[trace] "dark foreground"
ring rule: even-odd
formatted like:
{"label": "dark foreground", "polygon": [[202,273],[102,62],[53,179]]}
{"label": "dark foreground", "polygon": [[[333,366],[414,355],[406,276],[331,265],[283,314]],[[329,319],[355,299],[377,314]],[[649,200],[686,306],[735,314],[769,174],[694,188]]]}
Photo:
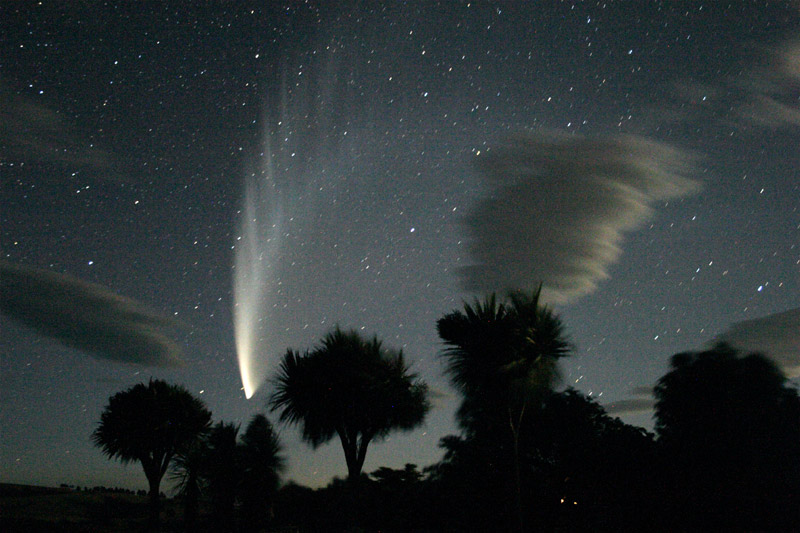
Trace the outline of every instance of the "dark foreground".
{"label": "dark foreground", "polygon": [[[376,531],[454,532],[458,531],[519,530],[518,524],[498,528],[501,517],[495,512],[488,512],[495,517],[487,522],[466,521],[452,513],[454,505],[466,516],[476,513],[475,509],[460,506],[457,499],[447,498],[449,504],[433,501],[428,494],[424,499],[429,505],[420,505],[421,500],[410,499],[402,491],[386,494],[372,486],[367,490],[354,491],[345,484],[335,482],[327,488],[315,490],[290,484],[281,490],[275,502],[276,508],[268,527],[262,527],[258,532],[323,532],[327,531],[358,532]],[[92,491],[6,484],[0,484],[0,532],[152,532],[147,523],[148,503],[147,495],[105,490]],[[722,523],[728,513],[709,509],[705,515],[718,517],[700,526],[697,520],[682,515],[681,506],[675,506],[670,513],[653,513],[655,500],[644,498],[626,508],[605,507],[586,512],[578,502],[565,502],[550,509],[540,507],[536,519],[521,527],[526,531],[556,531],[561,532],[581,530],[606,531],[695,532],[715,530],[742,531],[795,531],[797,508],[793,506],[777,506],[784,519],[761,521],[751,524]],[[164,498],[162,505],[160,532],[187,532],[183,517],[183,508],[180,500]],[[242,531],[234,524],[223,525],[214,521],[212,511],[201,507],[198,523],[190,529],[197,532]],[[449,506],[451,512],[440,513]]]}
{"label": "dark foreground", "polygon": [[[126,493],[78,491],[66,488],[53,488],[22,485],[0,484],[0,531],[33,533],[44,532],[112,532],[146,531],[148,505],[147,496]],[[162,516],[165,531],[181,531],[181,511],[173,500],[164,500]]]}

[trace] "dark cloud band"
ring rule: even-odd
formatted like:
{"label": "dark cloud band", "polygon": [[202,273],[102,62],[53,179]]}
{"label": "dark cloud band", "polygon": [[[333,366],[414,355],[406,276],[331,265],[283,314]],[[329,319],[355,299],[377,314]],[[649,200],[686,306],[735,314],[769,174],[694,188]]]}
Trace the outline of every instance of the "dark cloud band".
{"label": "dark cloud band", "polygon": [[182,364],[180,347],[159,329],[173,325],[172,321],[152,313],[133,300],[120,296],[99,285],[85,282],[70,276],[22,266],[0,261],[0,312],[13,319],[71,347],[87,351],[106,359],[152,366],[178,366]]}
{"label": "dark cloud band", "polygon": [[763,354],[773,360],[782,370],[786,376],[792,378],[800,376],[800,308],[793,309],[759,318],[735,323],[712,341],[723,342],[746,353],[755,352]]}

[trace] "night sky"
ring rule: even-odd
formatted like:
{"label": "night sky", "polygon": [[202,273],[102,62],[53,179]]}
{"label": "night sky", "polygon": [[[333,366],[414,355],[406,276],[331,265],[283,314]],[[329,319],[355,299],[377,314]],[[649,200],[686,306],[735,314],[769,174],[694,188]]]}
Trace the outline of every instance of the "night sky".
{"label": "night sky", "polygon": [[[215,419],[246,424],[252,415],[266,410],[269,382],[246,401],[234,340],[234,275],[240,246],[246,181],[263,184],[254,205],[264,233],[277,226],[266,252],[261,364],[268,375],[285,348],[309,349],[335,324],[376,335],[403,353],[434,392],[434,407],[424,426],[371,445],[364,470],[438,461],[438,440],[457,431],[452,415],[460,400],[444,378],[435,320],[484,292],[544,284],[545,295],[563,319],[576,351],[562,366],[562,386],[577,387],[631,422],[652,428],[648,390],[667,369],[670,356],[721,339],[767,351],[790,375],[800,375],[800,13],[796,2],[607,2],[226,2],[202,7],[144,2],[3,2],[0,8],[0,233],[6,310],[0,318],[0,481],[50,485],[62,483],[146,488],[141,466],[112,463],[89,440],[110,395],[153,377],[183,384],[207,403]],[[338,440],[313,452],[293,427],[280,427],[291,480],[317,487],[347,472]],[[52,301],[22,323],[8,303],[49,298],[67,301],[57,316]],[[75,315],[84,320],[82,338],[64,339],[57,326]],[[17,293],[17,278],[36,281]],[[158,365],[184,359],[181,367]]]}

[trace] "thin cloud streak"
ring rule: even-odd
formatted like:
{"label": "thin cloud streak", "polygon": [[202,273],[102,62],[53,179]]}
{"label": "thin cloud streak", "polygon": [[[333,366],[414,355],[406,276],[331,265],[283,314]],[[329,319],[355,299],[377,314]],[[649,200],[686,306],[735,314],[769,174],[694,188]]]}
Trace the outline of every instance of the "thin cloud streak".
{"label": "thin cloud streak", "polygon": [[653,412],[655,407],[654,391],[654,387],[650,386],[636,386],[631,391],[632,397],[626,398],[603,405],[607,413],[618,416],[641,413]]}
{"label": "thin cloud streak", "polygon": [[800,127],[800,108],[797,91],[800,90],[800,41],[789,41],[769,53],[765,63],[753,71],[742,87],[746,94],[746,100],[737,113],[742,119],[767,128]]}
{"label": "thin cloud streak", "polygon": [[759,49],[761,59],[736,77],[725,77],[710,83],[704,83],[691,79],[678,79],[671,82],[671,95],[668,100],[648,109],[649,121],[653,123],[693,123],[712,126],[741,134],[751,133],[759,136],[766,130],[770,131],[800,127],[800,100],[797,95],[800,88],[800,40],[789,40],[776,47]]}
{"label": "thin cloud streak", "polygon": [[543,283],[543,298],[550,303],[567,303],[596,290],[599,282],[609,276],[607,269],[620,258],[623,235],[640,227],[652,216],[654,203],[688,195],[700,189],[699,183],[688,177],[693,168],[693,158],[685,152],[638,136],[589,137],[550,133],[515,135],[477,159],[477,165],[489,189],[486,197],[470,210],[464,222],[470,235],[469,250],[475,263],[459,270],[461,286],[468,291],[486,292],[510,289],[532,289]]}
{"label": "thin cloud streak", "polygon": [[633,398],[631,399],[625,399],[613,402],[604,406],[605,411],[609,414],[617,416],[630,414],[650,412],[654,410],[655,403],[653,399],[639,398]]}
{"label": "thin cloud streak", "polygon": [[74,125],[70,124],[63,114],[33,100],[19,95],[0,83],[0,145],[4,147],[0,159],[11,163],[38,164],[43,163],[88,169],[99,175],[117,178],[123,177],[118,163],[111,154],[95,146],[91,142],[80,135]]}
{"label": "thin cloud streak", "polygon": [[0,313],[68,346],[90,352],[103,359],[149,366],[175,367],[183,365],[181,348],[162,332],[161,328],[175,325],[174,321],[149,311],[136,301],[116,294],[103,286],[86,282],[70,276],[0,261]]}

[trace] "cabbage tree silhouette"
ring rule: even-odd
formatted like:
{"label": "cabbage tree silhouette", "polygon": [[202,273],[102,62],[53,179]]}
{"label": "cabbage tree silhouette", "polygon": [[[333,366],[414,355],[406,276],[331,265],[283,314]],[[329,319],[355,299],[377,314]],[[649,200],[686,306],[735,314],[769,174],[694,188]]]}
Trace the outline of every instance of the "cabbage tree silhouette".
{"label": "cabbage tree silhouette", "polygon": [[[498,303],[494,294],[472,304],[465,303],[463,311],[454,311],[437,320],[437,330],[446,347],[441,355],[447,360],[447,371],[454,386],[463,394],[464,398],[458,412],[460,424],[470,438],[504,441],[510,436],[514,481],[514,488],[519,527],[523,530],[519,452],[520,432],[527,411],[549,391],[558,375],[557,360],[569,355],[571,347],[565,336],[560,318],[540,302],[541,286],[534,293],[509,292],[508,302]],[[502,443],[495,451],[498,455],[496,461],[502,463],[504,454]]]}
{"label": "cabbage tree silhouette", "polygon": [[384,437],[394,430],[409,430],[421,424],[430,407],[427,397],[427,385],[416,379],[416,375],[409,372],[401,351],[385,349],[377,338],[365,339],[353,330],[345,332],[337,327],[327,334],[317,348],[302,355],[290,349],[283,358],[274,381],[276,389],[269,401],[272,411],[281,410],[280,421],[301,425],[303,438],[315,448],[338,435],[342,445],[348,470],[348,479],[354,484],[359,479],[369,443]]}
{"label": "cabbage tree silhouette", "polygon": [[102,413],[99,425],[92,435],[93,442],[110,458],[119,460],[124,464],[140,461],[149,484],[150,520],[152,526],[158,526],[160,509],[159,494],[160,482],[176,453],[183,447],[188,445],[210,425],[211,414],[202,401],[196,398],[181,386],[170,384],[164,381],[151,379],[148,384],[141,383],[110,397],[109,402]]}

